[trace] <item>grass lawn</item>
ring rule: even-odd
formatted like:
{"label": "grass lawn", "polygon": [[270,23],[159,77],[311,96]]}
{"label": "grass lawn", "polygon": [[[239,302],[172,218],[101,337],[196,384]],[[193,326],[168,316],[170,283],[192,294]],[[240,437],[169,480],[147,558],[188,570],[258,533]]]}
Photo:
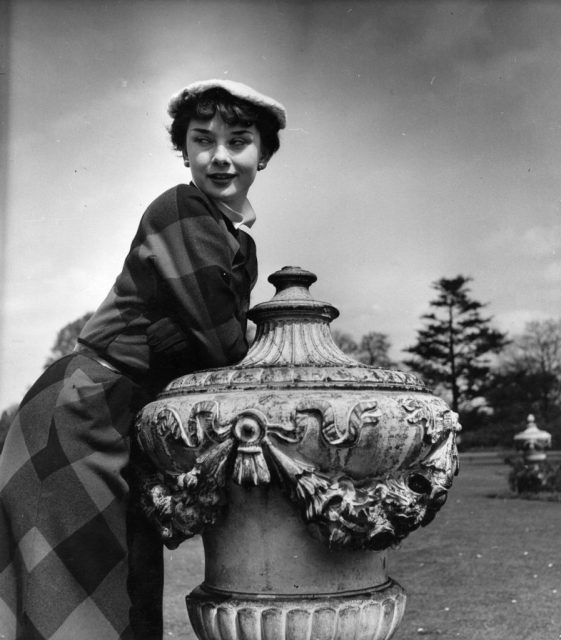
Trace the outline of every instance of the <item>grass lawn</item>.
{"label": "grass lawn", "polygon": [[[561,503],[488,497],[506,492],[508,468],[502,464],[468,462],[463,465],[445,506],[428,528],[414,531],[402,544],[401,548],[390,553],[390,575],[404,587],[409,595],[406,613],[394,640],[450,639],[471,640],[557,640],[561,638]],[[167,574],[165,599],[166,637],[196,640],[187,619],[183,596],[203,580],[202,543],[198,539],[189,541],[173,552],[167,552],[166,564]]]}

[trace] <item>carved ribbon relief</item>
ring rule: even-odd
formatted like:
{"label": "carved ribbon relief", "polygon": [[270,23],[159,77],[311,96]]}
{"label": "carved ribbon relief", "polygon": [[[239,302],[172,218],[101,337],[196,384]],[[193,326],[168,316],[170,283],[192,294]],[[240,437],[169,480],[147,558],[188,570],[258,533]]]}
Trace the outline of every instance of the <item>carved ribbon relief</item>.
{"label": "carved ribbon relief", "polygon": [[360,402],[353,406],[350,412],[347,406],[333,403],[326,401],[310,399],[299,403],[294,413],[293,419],[296,424],[306,428],[312,423],[318,424],[324,441],[328,445],[338,447],[351,447],[357,443],[361,427],[365,424],[377,424],[381,414],[376,401]]}
{"label": "carved ribbon relief", "polygon": [[[342,405],[323,399],[312,399],[297,403],[290,415],[283,421],[271,421],[262,409],[249,408],[224,417],[218,403],[213,400],[194,403],[184,425],[178,410],[165,406],[146,419],[140,418],[137,424],[139,445],[150,455],[151,450],[171,454],[168,443],[173,442],[193,452],[195,461],[191,468],[172,473],[145,468],[141,470],[142,505],[147,515],[158,527],[166,545],[172,548],[215,522],[227,500],[226,487],[229,479],[242,486],[278,484],[297,505],[312,534],[326,542],[329,546],[362,549],[382,549],[397,543],[418,526],[427,524],[442,505],[459,465],[454,435],[459,428],[456,415],[437,399],[405,396],[385,400],[385,407],[374,401]],[[389,406],[407,424],[421,427],[424,439],[430,448],[427,454],[407,469],[380,478],[374,474],[360,481],[341,471],[321,469],[293,449],[309,434],[317,433],[322,447],[354,447],[359,443],[361,431],[366,427],[383,428],[382,418]]]}

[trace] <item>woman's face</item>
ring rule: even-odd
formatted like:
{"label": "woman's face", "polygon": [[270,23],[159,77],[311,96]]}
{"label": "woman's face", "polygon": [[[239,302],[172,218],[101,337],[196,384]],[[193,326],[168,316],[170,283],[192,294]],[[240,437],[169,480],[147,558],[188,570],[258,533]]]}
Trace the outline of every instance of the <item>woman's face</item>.
{"label": "woman's face", "polygon": [[241,208],[249,189],[255,178],[259,161],[265,164],[261,146],[260,134],[254,125],[247,127],[240,124],[229,125],[217,114],[210,121],[194,119],[190,121],[186,135],[185,154],[189,161],[193,180],[197,187],[211,198],[221,201],[236,209]]}

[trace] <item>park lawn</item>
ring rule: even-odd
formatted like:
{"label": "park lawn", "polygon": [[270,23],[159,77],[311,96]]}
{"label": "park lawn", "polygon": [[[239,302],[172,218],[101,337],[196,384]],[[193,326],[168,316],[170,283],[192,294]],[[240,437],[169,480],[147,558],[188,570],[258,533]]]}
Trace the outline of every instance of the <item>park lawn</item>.
{"label": "park lawn", "polygon": [[[561,636],[561,502],[530,501],[491,496],[506,495],[508,467],[502,464],[464,463],[446,504],[428,528],[417,530],[401,544],[400,549],[390,552],[390,575],[404,587],[409,597],[404,618],[393,640],[418,640],[434,638],[440,640],[558,640]],[[166,552],[165,637],[195,640],[187,620],[184,596],[204,579],[202,543],[197,539],[186,542],[178,550]]]}
{"label": "park lawn", "polygon": [[426,528],[415,532],[403,542],[400,549],[390,554],[390,573],[408,592],[408,603],[402,623],[394,638],[400,640],[428,638],[474,640],[551,640],[561,638],[561,503],[489,497],[508,493],[507,484],[508,467],[501,464],[468,464],[463,465],[446,504],[433,523]]}

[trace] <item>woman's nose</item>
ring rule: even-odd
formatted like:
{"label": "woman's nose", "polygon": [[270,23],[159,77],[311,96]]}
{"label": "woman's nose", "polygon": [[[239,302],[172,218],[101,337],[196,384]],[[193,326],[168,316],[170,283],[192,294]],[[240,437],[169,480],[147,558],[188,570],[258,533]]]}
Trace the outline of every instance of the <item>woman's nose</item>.
{"label": "woman's nose", "polygon": [[224,145],[217,145],[214,152],[212,160],[214,164],[225,165],[223,164],[228,164],[230,160],[228,151]]}

